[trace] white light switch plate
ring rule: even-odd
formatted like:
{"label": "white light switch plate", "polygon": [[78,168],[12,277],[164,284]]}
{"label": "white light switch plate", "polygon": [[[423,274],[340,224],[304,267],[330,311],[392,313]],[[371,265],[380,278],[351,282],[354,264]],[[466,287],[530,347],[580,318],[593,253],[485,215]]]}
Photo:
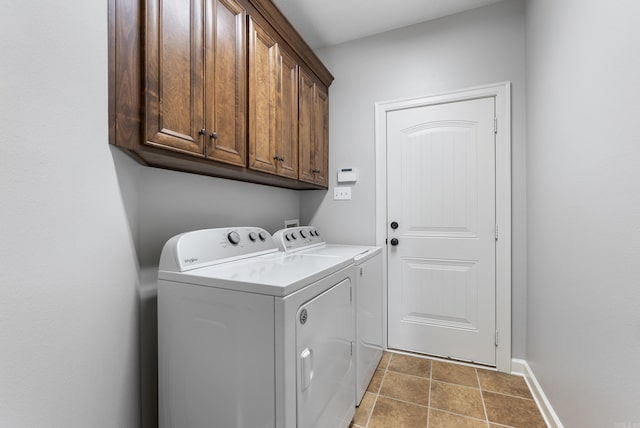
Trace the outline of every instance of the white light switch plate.
{"label": "white light switch plate", "polygon": [[351,187],[334,187],[334,200],[351,200]]}

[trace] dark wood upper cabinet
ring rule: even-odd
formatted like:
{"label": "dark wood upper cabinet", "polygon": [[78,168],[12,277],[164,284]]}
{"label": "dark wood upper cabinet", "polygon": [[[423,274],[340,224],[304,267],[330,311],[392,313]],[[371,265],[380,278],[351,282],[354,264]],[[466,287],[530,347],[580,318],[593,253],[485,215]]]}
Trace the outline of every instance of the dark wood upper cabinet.
{"label": "dark wood upper cabinet", "polygon": [[204,138],[200,131],[205,127],[204,112],[204,51],[203,4],[201,0],[149,0],[147,4],[146,57],[145,65],[146,83],[145,112],[146,144],[165,148],[198,156],[204,156]]}
{"label": "dark wood upper cabinet", "polygon": [[247,83],[246,50],[246,9],[234,0],[206,0],[205,75],[205,128],[208,133],[206,148],[206,158],[241,166],[246,166],[246,93]]}
{"label": "dark wood upper cabinet", "polygon": [[276,152],[280,157],[278,165],[278,174],[284,176],[296,179],[298,176],[299,154],[299,115],[298,106],[299,100],[298,93],[298,65],[291,55],[282,49],[279,49],[278,64],[278,106],[276,114],[276,133],[278,136],[278,143],[276,146]]}
{"label": "dark wood upper cabinet", "polygon": [[315,147],[315,143],[313,123],[314,109],[314,96],[315,82],[304,69],[300,69],[299,74],[299,180],[309,183],[314,183],[315,179],[315,157],[314,153]]}
{"label": "dark wood upper cabinet", "polygon": [[[327,135],[327,89],[334,78],[270,0],[109,0],[109,141],[146,165],[157,167],[296,189],[326,188]],[[310,91],[302,85],[311,84]]]}
{"label": "dark wood upper cabinet", "polygon": [[245,119],[246,97],[245,10],[233,0],[147,0],[146,52],[145,66],[147,86],[146,97],[146,143],[231,164],[244,166],[246,153]]}
{"label": "dark wood upper cabinet", "polygon": [[249,18],[249,168],[270,173],[276,173],[278,157],[276,153],[276,126],[278,71],[278,51],[277,42],[259,25]]}
{"label": "dark wood upper cabinet", "polygon": [[299,143],[300,157],[299,180],[324,187],[328,186],[328,92],[325,86],[320,83],[309,73],[301,68],[299,82]]}
{"label": "dark wood upper cabinet", "polygon": [[295,179],[298,179],[298,66],[294,59],[282,49],[276,41],[266,30],[249,18],[249,168]]}
{"label": "dark wood upper cabinet", "polygon": [[328,187],[328,161],[329,119],[328,115],[329,111],[328,92],[327,88],[317,82],[315,87],[314,110],[314,149],[316,174],[314,183],[324,187]]}

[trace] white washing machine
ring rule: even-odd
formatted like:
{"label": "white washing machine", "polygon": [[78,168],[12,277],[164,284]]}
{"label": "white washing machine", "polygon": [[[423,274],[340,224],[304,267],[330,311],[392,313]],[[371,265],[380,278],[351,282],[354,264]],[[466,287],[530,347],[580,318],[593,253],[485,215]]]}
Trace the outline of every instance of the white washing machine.
{"label": "white washing machine", "polygon": [[301,254],[280,253],[271,236],[261,228],[243,227],[201,230],[175,236],[164,245],[160,261],[158,288],[159,415],[161,428],[213,427],[218,428],[347,428],[353,418],[355,407],[353,388],[355,373],[353,358],[354,336],[354,305],[352,299],[356,271],[350,257],[323,258]]}
{"label": "white washing machine", "polygon": [[273,236],[281,251],[290,253],[342,258],[346,256],[352,260],[356,268],[356,284],[355,288],[356,312],[356,345],[355,350],[356,380],[355,387],[356,405],[359,405],[373,376],[382,355],[383,347],[383,292],[382,269],[382,252],[380,247],[328,244],[324,240],[317,229],[311,226],[304,226],[279,230]]}

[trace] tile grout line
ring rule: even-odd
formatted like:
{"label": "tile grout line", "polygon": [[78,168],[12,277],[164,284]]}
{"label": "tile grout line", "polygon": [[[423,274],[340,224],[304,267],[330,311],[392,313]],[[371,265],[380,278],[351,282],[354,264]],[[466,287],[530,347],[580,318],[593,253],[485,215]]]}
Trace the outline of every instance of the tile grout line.
{"label": "tile grout line", "polygon": [[431,411],[431,391],[433,375],[433,363],[434,362],[430,361],[429,374],[429,387],[428,404],[427,419],[427,423],[426,428],[429,428],[430,417]]}
{"label": "tile grout line", "polygon": [[399,371],[390,369],[387,371],[399,374],[416,378],[421,379],[430,379],[430,377],[425,376],[421,376],[409,373]]}
{"label": "tile grout line", "polygon": [[379,394],[380,396],[391,400],[396,401],[403,403],[408,404],[427,409],[429,409],[428,405],[421,404],[403,399],[387,395],[381,394]]}
{"label": "tile grout line", "polygon": [[476,417],[467,415],[465,414],[454,412],[449,410],[441,409],[435,407],[429,408],[438,412],[445,413],[461,417],[461,418],[468,419],[480,422],[487,422],[487,421]]}
{"label": "tile grout line", "polygon": [[535,398],[524,397],[516,395],[506,393],[502,392],[494,391],[487,389],[481,389],[481,390],[489,393],[503,396],[507,397],[520,399],[525,400],[534,401],[535,403]]}
{"label": "tile grout line", "polygon": [[379,393],[375,395],[374,402],[372,406],[366,421],[365,426],[364,428],[367,428],[370,422],[375,406],[377,403],[379,397]]}
{"label": "tile grout line", "polygon": [[370,422],[376,405],[379,397],[380,397],[380,393],[384,379],[386,376],[388,367],[392,358],[392,357],[391,353],[387,362],[384,368],[380,368],[383,370],[383,374],[379,385],[376,392],[374,402],[369,413],[366,423],[364,428],[367,428]]}
{"label": "tile grout line", "polygon": [[474,369],[478,383],[483,409],[485,416],[485,421],[487,425],[487,428],[490,428],[488,414],[484,398],[483,391],[480,380],[479,374],[477,369]]}
{"label": "tile grout line", "polygon": [[[383,370],[383,374],[375,396],[374,402],[369,413],[365,426],[365,428],[367,428],[369,424],[379,397],[380,397],[380,393],[385,376],[386,378],[387,371],[386,366]],[[389,363],[391,358],[389,358],[389,362],[387,362],[387,367]]]}

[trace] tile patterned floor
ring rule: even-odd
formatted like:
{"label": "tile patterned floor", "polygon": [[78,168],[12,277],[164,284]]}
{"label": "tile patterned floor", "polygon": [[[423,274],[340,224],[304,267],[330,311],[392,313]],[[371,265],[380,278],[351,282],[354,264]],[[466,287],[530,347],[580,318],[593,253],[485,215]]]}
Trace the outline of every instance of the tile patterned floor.
{"label": "tile patterned floor", "polygon": [[350,428],[501,428],[505,427],[526,428],[546,428],[545,423],[523,378],[498,372],[408,355],[385,352],[360,406],[357,410]]}

